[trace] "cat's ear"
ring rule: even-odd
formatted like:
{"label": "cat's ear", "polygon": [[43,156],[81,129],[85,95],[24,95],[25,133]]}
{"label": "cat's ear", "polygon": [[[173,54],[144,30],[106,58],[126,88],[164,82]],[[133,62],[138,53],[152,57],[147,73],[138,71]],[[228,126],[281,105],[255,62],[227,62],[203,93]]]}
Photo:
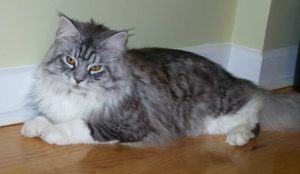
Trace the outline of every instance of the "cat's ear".
{"label": "cat's ear", "polygon": [[56,35],[56,39],[58,39],[64,37],[70,37],[79,35],[79,32],[78,31],[72,22],[68,18],[64,16],[60,16],[59,23],[59,27]]}
{"label": "cat's ear", "polygon": [[118,53],[119,51],[119,53],[124,51],[126,43],[128,38],[128,34],[127,31],[123,31],[119,32],[113,35],[107,39],[103,42],[105,48],[110,49],[108,50]]}

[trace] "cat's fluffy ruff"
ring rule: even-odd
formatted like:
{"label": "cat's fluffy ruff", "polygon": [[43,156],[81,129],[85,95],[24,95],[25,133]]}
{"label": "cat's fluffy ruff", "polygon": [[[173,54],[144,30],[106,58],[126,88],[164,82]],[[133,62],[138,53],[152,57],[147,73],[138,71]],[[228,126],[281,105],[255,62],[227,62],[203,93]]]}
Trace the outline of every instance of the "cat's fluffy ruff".
{"label": "cat's fluffy ruff", "polygon": [[[183,136],[195,136],[203,134],[227,134],[226,142],[231,145],[242,146],[255,136],[252,131],[260,122],[264,126],[276,129],[288,129],[299,130],[300,126],[299,96],[276,95],[260,89],[248,81],[236,78],[217,65],[207,59],[189,52],[167,49],[153,48],[126,50],[127,33],[124,31],[118,32],[92,22],[83,24],[61,15],[57,37],[35,75],[36,80],[32,88],[32,102],[41,116],[25,123],[20,133],[28,137],[39,137],[51,144],[68,144],[106,142],[114,143],[119,142],[127,143],[138,142],[145,144],[162,144]],[[95,64],[101,66],[102,70],[95,74],[89,73],[88,67]],[[76,59],[77,65],[67,65],[66,60],[67,55]],[[81,80],[80,84],[75,83],[77,78]]]}

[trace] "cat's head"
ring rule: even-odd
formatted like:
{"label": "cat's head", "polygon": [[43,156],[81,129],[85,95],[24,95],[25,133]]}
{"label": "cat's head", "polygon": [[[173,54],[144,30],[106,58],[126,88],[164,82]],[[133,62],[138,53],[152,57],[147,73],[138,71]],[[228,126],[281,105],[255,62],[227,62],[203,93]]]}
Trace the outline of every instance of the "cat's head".
{"label": "cat's head", "polygon": [[61,14],[59,21],[59,27],[56,34],[56,38],[41,65],[42,75],[56,83],[61,83],[76,89],[88,90],[101,88],[104,89],[108,89],[113,88],[120,79],[126,75],[122,66],[121,60],[123,59],[126,48],[127,37],[128,37],[127,31],[119,31],[111,30],[104,26],[96,24],[93,20],[85,23],[72,20]]}

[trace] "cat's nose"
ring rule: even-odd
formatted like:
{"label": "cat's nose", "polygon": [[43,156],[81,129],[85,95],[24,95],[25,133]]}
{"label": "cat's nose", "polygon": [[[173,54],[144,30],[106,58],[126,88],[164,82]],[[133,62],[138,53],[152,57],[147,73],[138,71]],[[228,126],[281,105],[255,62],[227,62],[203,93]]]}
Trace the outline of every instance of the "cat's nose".
{"label": "cat's nose", "polygon": [[81,80],[75,79],[76,84],[78,84],[82,82],[84,80]]}

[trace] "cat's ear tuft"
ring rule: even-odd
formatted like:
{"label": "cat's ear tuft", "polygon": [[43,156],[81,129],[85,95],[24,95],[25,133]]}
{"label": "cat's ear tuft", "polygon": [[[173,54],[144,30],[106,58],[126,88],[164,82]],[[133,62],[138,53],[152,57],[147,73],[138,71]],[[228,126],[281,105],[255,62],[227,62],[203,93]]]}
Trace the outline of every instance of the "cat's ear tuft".
{"label": "cat's ear tuft", "polygon": [[122,52],[124,51],[128,36],[128,35],[127,31],[123,31],[119,32],[113,35],[104,41],[104,46],[108,49],[114,52]]}
{"label": "cat's ear tuft", "polygon": [[58,39],[64,37],[68,37],[77,36],[79,33],[75,26],[74,25],[71,21],[71,20],[67,18],[68,17],[62,15],[61,17],[60,15],[59,23],[59,27],[57,32],[56,39]]}

